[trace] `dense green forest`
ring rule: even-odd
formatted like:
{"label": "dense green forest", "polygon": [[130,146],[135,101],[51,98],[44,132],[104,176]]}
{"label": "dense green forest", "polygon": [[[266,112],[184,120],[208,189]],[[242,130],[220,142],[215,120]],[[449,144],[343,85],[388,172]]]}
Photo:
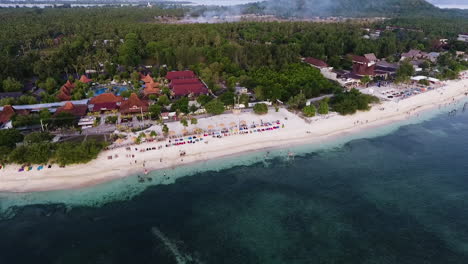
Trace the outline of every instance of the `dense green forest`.
{"label": "dense green forest", "polygon": [[[318,86],[312,91],[297,79],[307,79],[304,75],[314,71],[293,65],[299,62],[301,57],[310,56],[324,60],[333,67],[349,69],[351,64],[348,54],[374,53],[380,58],[385,58],[389,61],[398,59],[395,55],[415,48],[427,51],[437,51],[440,38],[451,38],[449,49],[466,50],[468,46],[452,41],[458,33],[468,31],[468,21],[455,15],[452,19],[444,15],[427,18],[418,16],[413,18],[403,16],[375,23],[352,21],[345,23],[277,22],[250,22],[207,24],[160,24],[156,18],[163,16],[175,19],[189,15],[193,10],[177,8],[154,8],[126,7],[128,8],[0,9],[0,91],[19,91],[27,81],[34,77],[37,86],[46,90],[41,96],[41,102],[57,101],[55,95],[68,76],[81,74],[88,70],[95,70],[100,73],[92,76],[95,80],[102,81],[112,79],[133,79],[132,73],[139,70],[139,66],[152,65],[153,76],[162,76],[168,70],[189,68],[197,72],[213,91],[221,90],[223,84],[230,89],[237,81],[249,88],[257,90],[263,99],[277,99],[286,100],[304,90],[308,98],[334,89],[319,74],[312,74],[308,79]],[[379,29],[394,25],[404,29],[384,30],[378,39],[364,39],[364,27]],[[1,105],[34,103],[36,99],[28,94],[15,100],[8,98],[1,100]],[[73,99],[80,99],[89,96],[84,86],[74,90]],[[381,3],[366,2],[363,6],[377,10],[385,5]],[[337,1],[333,6],[347,6],[353,1]],[[432,6],[422,4],[420,9],[432,10]],[[410,1],[404,1],[405,5],[418,5]],[[285,75],[295,66],[297,70]],[[443,11],[433,10],[436,15]]]}
{"label": "dense green forest", "polygon": [[[425,31],[412,31],[404,30],[384,31],[378,40],[363,39],[363,27],[378,27],[395,23],[402,26],[410,24],[414,20],[401,18],[386,21],[381,24],[364,24],[360,22],[338,23],[286,22],[249,22],[210,24],[168,24],[156,23],[155,16],[183,17],[188,10],[173,8],[129,8],[55,9],[0,9],[0,90],[5,91],[11,87],[12,80],[23,83],[30,78],[37,77],[37,82],[47,89],[46,99],[54,101],[53,96],[68,75],[81,74],[88,69],[100,70],[104,67],[104,73],[92,77],[99,80],[110,79],[116,76],[126,78],[141,65],[153,65],[153,74],[157,76],[165,73],[166,67],[160,72],[162,65],[167,65],[168,70],[189,68],[195,70],[215,92],[221,83],[231,84],[237,81],[250,80],[266,69],[280,73],[299,61],[301,56],[313,56],[324,60],[336,68],[348,68],[350,64],[347,54],[375,53],[379,57],[387,57],[391,60],[393,55],[415,48],[430,51],[434,49],[434,43],[441,37],[454,37],[457,32],[468,31],[468,24],[447,22],[439,25],[427,18],[411,25]],[[269,98],[293,95],[299,93],[299,88],[281,88],[280,94],[269,91]],[[251,89],[264,85],[260,80],[244,82]],[[22,98],[26,103],[30,98]],[[446,24],[452,25],[445,29]]]}

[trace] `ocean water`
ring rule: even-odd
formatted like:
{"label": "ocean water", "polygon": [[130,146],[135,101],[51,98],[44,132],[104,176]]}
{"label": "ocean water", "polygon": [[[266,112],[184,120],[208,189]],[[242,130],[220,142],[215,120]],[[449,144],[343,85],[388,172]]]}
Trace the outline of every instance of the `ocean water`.
{"label": "ocean water", "polygon": [[[459,107],[456,115],[449,117],[447,108],[430,120],[394,128],[390,134],[355,139],[348,142],[320,148],[304,146],[293,149],[298,154],[293,158],[285,158],[287,150],[253,153],[241,159],[249,162],[233,162],[242,158],[230,158],[166,171],[167,175],[179,174],[166,182],[160,172],[152,174],[152,183],[138,184],[134,176],[87,189],[30,194],[0,195],[0,263],[233,263],[282,263],[468,263],[468,163],[466,154],[468,149],[468,114]],[[216,170],[205,170],[206,166],[210,167],[219,166]]]}

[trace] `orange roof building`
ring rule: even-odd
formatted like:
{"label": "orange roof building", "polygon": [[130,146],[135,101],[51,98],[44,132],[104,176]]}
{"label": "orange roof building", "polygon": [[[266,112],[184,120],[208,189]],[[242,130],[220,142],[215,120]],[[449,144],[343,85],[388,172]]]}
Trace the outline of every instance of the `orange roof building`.
{"label": "orange roof building", "polygon": [[87,105],[74,105],[74,104],[70,102],[66,102],[65,105],[62,106],[58,108],[57,109],[54,115],[57,115],[64,112],[67,113],[69,113],[77,117],[80,117],[86,115],[86,114],[88,107]]}
{"label": "orange roof building", "polygon": [[147,101],[143,100],[142,100],[134,93],[132,93],[129,98],[121,103],[120,108],[120,112],[124,114],[135,113],[147,112],[148,111],[148,107],[149,105]]}
{"label": "orange roof building", "polygon": [[159,83],[155,82],[151,79],[151,81],[145,84],[145,87],[143,91],[144,96],[147,97],[152,94],[156,94],[155,95],[160,93]]}
{"label": "orange roof building", "polygon": [[151,74],[149,74],[145,76],[140,79],[146,83],[154,82],[153,78],[149,75]]}
{"label": "orange roof building", "polygon": [[67,80],[67,82],[63,85],[68,89],[73,90],[75,88],[75,84],[73,83],[69,80]]}
{"label": "orange roof building", "polygon": [[86,84],[92,82],[92,79],[90,79],[85,75],[81,75],[80,79],[78,80],[81,82]]}
{"label": "orange roof building", "polygon": [[60,101],[67,101],[71,100],[71,96],[72,92],[75,87],[75,85],[68,80],[60,89],[58,94],[57,97]]}
{"label": "orange roof building", "polygon": [[89,102],[90,104],[107,103],[119,103],[124,99],[120,96],[116,96],[115,94],[111,93],[103,93],[99,95],[92,98]]}
{"label": "orange roof building", "polygon": [[13,116],[15,115],[15,111],[11,105],[5,105],[2,111],[0,111],[0,124],[4,124],[10,121]]}

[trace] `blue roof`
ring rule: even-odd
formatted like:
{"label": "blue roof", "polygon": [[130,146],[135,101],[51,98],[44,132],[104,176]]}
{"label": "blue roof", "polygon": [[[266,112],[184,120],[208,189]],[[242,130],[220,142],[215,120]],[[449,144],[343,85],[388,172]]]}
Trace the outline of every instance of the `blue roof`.
{"label": "blue roof", "polygon": [[[63,102],[48,103],[42,104],[22,105],[13,105],[12,107],[16,110],[27,110],[40,109],[49,108],[47,109],[53,108],[57,108],[62,106],[66,104],[68,101],[61,101]],[[79,100],[69,101],[75,105],[87,105],[89,99],[82,99],[84,100]],[[0,107],[0,110],[3,110],[3,107]]]}

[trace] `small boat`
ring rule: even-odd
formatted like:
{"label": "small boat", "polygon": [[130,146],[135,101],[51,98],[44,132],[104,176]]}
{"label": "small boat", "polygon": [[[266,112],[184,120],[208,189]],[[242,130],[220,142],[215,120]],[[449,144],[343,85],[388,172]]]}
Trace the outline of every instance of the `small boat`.
{"label": "small boat", "polygon": [[145,176],[146,175],[149,173],[147,169],[145,169],[144,172]]}

